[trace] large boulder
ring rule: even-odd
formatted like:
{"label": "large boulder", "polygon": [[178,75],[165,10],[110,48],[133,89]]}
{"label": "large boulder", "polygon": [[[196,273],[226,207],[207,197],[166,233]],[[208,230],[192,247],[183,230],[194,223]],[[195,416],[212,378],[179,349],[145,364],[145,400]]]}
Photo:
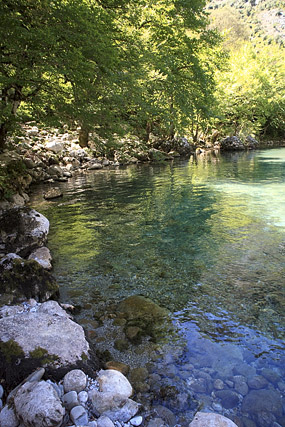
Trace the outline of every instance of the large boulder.
{"label": "large boulder", "polygon": [[48,366],[57,369],[64,367],[76,366],[78,364],[87,362],[89,357],[89,345],[85,338],[84,331],[82,327],[71,320],[66,312],[54,301],[49,301],[43,304],[39,304],[33,309],[27,312],[19,307],[9,307],[1,309],[0,314],[0,377],[4,379],[8,385],[8,387],[12,387],[26,376],[37,366]]}
{"label": "large boulder", "polygon": [[0,260],[0,303],[13,303],[33,298],[41,302],[45,301],[49,299],[58,297],[59,292],[59,288],[54,277],[37,261],[32,259],[28,260],[25,260],[15,254],[9,254]]}
{"label": "large boulder", "polygon": [[35,249],[44,245],[46,241],[49,230],[49,221],[43,215],[32,209],[26,208],[16,208],[5,211],[0,214],[0,257],[8,253],[15,253],[23,257],[27,256]]}
{"label": "large boulder", "polygon": [[222,150],[235,151],[244,150],[245,148],[245,146],[239,137],[235,136],[229,136],[225,138],[220,142],[220,149]]}

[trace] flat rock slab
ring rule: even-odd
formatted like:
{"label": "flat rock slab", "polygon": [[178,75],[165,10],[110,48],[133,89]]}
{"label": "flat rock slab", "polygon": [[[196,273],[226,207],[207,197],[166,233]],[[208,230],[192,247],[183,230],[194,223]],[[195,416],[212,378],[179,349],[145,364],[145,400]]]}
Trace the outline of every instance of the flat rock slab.
{"label": "flat rock slab", "polygon": [[[20,346],[27,357],[39,347],[47,351],[48,355],[56,357],[58,366],[63,366],[73,364],[82,359],[83,355],[88,356],[89,345],[85,338],[84,331],[82,327],[71,320],[66,312],[60,308],[56,302],[49,301],[42,304],[39,310],[35,312],[22,312],[12,315],[5,316],[0,319],[0,339],[2,343],[12,340]],[[45,313],[45,304],[47,309]]]}

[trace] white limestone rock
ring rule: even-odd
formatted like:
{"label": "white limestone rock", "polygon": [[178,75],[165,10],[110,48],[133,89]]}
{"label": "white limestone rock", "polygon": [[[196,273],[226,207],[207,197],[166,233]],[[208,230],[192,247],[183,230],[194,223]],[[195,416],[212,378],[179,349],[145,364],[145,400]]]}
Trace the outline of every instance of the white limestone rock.
{"label": "white limestone rock", "polygon": [[21,347],[26,356],[38,347],[45,349],[49,355],[57,356],[56,362],[57,366],[65,366],[71,364],[75,364],[77,361],[82,360],[82,354],[88,355],[89,345],[85,338],[84,331],[82,327],[71,320],[66,312],[54,301],[49,301],[41,305],[37,312],[19,312],[15,314],[4,317],[0,319],[0,340],[5,342],[11,339],[17,342]]}
{"label": "white limestone rock", "polygon": [[189,424],[189,427],[206,427],[204,426],[211,427],[237,427],[237,426],[234,422],[227,418],[221,415],[213,413],[208,413],[198,412],[195,416],[193,421]]}
{"label": "white limestone rock", "polygon": [[14,409],[7,406],[6,404],[0,413],[0,426],[3,427],[18,427],[19,425],[19,421],[17,417],[16,416]]}
{"label": "white limestone rock", "polygon": [[102,392],[109,392],[122,398],[127,398],[131,396],[133,392],[132,386],[126,377],[120,372],[116,370],[111,369],[107,370],[101,370],[98,375],[97,380],[99,384],[99,390]]}
{"label": "white limestone rock", "polygon": [[78,369],[77,369],[70,371],[64,376],[63,383],[64,388],[65,392],[74,391],[78,393],[85,389],[87,382],[87,378],[84,372]]}
{"label": "white limestone rock", "polygon": [[39,263],[44,268],[48,270],[50,270],[52,269],[52,265],[51,263],[52,259],[51,254],[48,248],[46,247],[42,247],[37,249],[31,253],[28,259],[33,259]]}
{"label": "white limestone rock", "polygon": [[97,427],[115,427],[114,423],[111,420],[111,419],[106,416],[103,415],[101,416],[97,419]]}
{"label": "white limestone rock", "polygon": [[53,387],[45,381],[41,381],[39,382],[27,382],[20,387],[14,398],[15,410],[18,418],[23,421],[25,425],[32,427],[59,427],[62,423],[65,411],[57,394]]}

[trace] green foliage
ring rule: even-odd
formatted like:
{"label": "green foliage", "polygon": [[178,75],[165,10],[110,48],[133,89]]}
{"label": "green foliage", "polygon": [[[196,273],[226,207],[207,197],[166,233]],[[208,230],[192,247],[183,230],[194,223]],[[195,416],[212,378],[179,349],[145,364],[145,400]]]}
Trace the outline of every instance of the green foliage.
{"label": "green foliage", "polygon": [[0,345],[0,351],[6,359],[7,363],[11,363],[12,359],[24,357],[24,353],[22,349],[19,344],[15,341],[11,339],[6,342],[1,342]]}
{"label": "green foliage", "polygon": [[266,47],[258,51],[248,44],[231,54],[230,60],[228,66],[228,70],[222,72],[217,75],[217,80],[218,84],[217,95],[219,102],[220,117],[219,125],[224,133],[230,133],[243,135],[254,134],[280,135],[284,134],[285,128],[285,102],[284,97],[285,83],[285,58],[284,51],[280,50],[277,46]]}
{"label": "green foliage", "polygon": [[40,361],[41,365],[46,365],[51,364],[59,360],[59,358],[57,355],[49,354],[47,350],[39,346],[29,353],[30,357],[34,359],[38,359]]}
{"label": "green foliage", "polygon": [[6,159],[7,156],[3,155],[0,158],[0,200],[4,199],[4,198],[8,199],[21,188],[22,181],[26,174],[27,170],[25,164],[21,160],[15,159]]}
{"label": "green foliage", "polygon": [[81,125],[86,135],[93,130],[102,137],[124,129],[126,125],[147,139],[151,130],[171,138],[175,132],[184,130],[189,124],[189,117],[198,109],[201,115],[206,109],[206,101],[201,108],[201,97],[208,100],[213,87],[213,67],[202,60],[203,52],[217,44],[217,37],[206,29],[207,18],[204,12],[205,0],[187,2],[183,0],[137,1],[114,1],[104,2],[92,0],[55,1],[41,0],[3,0],[0,9],[3,24],[0,30],[2,60],[0,64],[1,116],[0,149],[4,146],[6,134],[19,121],[33,118],[46,124],[73,123]]}

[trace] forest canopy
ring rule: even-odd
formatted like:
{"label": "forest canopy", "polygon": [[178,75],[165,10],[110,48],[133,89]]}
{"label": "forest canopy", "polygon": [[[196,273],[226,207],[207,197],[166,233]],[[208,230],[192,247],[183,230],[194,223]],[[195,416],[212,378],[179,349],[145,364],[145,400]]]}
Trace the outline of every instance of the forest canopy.
{"label": "forest canopy", "polygon": [[270,50],[265,44],[256,46],[249,40],[244,40],[244,31],[242,43],[236,42],[224,43],[232,29],[218,28],[210,24],[211,17],[206,11],[206,2],[202,0],[135,0],[2,0],[0,7],[1,22],[0,35],[1,60],[0,65],[0,150],[4,148],[7,136],[17,129],[17,125],[32,120],[47,126],[59,126],[80,127],[87,140],[90,131],[109,138],[113,134],[134,134],[147,141],[151,134],[170,140],[179,135],[185,135],[196,141],[217,129],[223,133],[280,134],[284,131],[284,48],[275,42],[271,43]]}

